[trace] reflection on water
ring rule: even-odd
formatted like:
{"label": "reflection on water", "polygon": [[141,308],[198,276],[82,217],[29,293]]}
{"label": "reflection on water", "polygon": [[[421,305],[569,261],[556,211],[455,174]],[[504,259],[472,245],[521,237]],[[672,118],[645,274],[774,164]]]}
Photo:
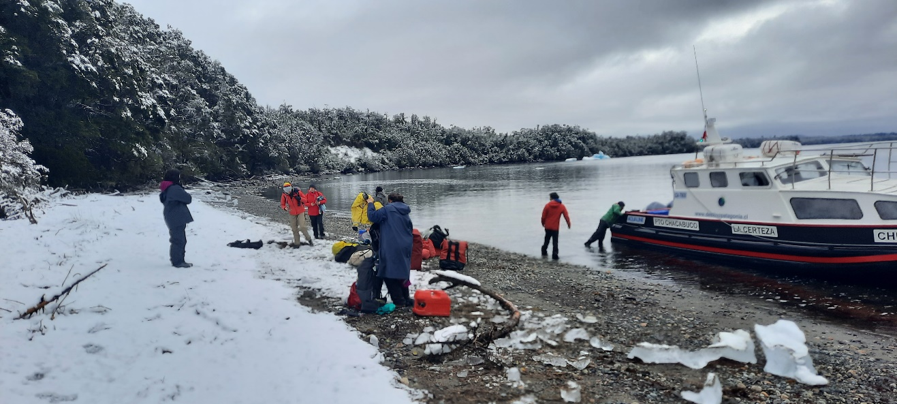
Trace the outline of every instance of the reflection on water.
{"label": "reflection on water", "polygon": [[[560,235],[560,255],[562,261],[651,281],[707,288],[724,293],[752,296],[830,319],[847,320],[897,334],[896,314],[883,314],[896,312],[897,297],[892,297],[895,285],[880,284],[881,278],[876,278],[874,286],[865,286],[856,279],[820,279],[802,274],[762,271],[750,266],[737,268],[656,251],[628,247],[605,240],[603,248],[586,248],[582,245],[596,228],[600,218],[616,201],[623,200],[630,209],[643,208],[652,202],[667,203],[673,199],[669,171],[672,166],[694,158],[694,153],[602,160],[477,167],[398,171],[345,176],[316,181],[316,185],[327,197],[328,214],[348,215],[352,201],[361,192],[372,193],[377,186],[382,186],[386,192],[399,192],[412,209],[411,218],[417,228],[423,229],[437,224],[449,230],[452,237],[534,256],[538,255],[544,234],[540,222],[541,212],[550,192],[557,192],[570,213],[573,228],[568,229],[562,224]],[[279,198],[280,188],[272,187],[271,198]],[[755,150],[746,150],[746,155],[757,154]],[[307,190],[308,184],[296,184]]]}

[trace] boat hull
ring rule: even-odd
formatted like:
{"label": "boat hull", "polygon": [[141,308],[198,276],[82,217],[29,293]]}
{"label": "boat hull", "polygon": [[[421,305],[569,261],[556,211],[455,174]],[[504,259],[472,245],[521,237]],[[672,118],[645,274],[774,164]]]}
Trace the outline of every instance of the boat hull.
{"label": "boat hull", "polygon": [[703,219],[650,214],[641,212],[627,212],[621,220],[611,228],[613,241],[676,250],[684,253],[705,255],[718,258],[758,261],[784,265],[806,266],[843,269],[854,267],[864,267],[897,266],[897,225],[811,225],[732,221],[715,219]]}

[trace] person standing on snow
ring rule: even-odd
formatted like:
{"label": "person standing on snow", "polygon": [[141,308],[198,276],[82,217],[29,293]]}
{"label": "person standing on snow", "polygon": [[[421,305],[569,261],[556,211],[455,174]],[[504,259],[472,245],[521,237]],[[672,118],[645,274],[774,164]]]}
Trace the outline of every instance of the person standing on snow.
{"label": "person standing on snow", "polygon": [[388,196],[389,204],[379,209],[375,207],[374,198],[369,195],[367,201],[367,217],[374,223],[380,225],[380,241],[377,253],[378,264],[376,277],[383,279],[393,303],[398,307],[408,307],[413,306],[413,301],[409,295],[409,291],[404,285],[410,278],[411,256],[413,241],[412,237],[413,225],[409,215],[411,210],[404,202],[401,194],[393,193]]}
{"label": "person standing on snow", "polygon": [[586,247],[591,248],[591,243],[597,241],[600,248],[603,248],[603,241],[608,228],[619,220],[622,216],[623,209],[625,205],[624,201],[619,201],[611,206],[611,207],[607,212],[600,220],[598,228],[584,244]]}
{"label": "person standing on snow", "polygon": [[325,211],[325,207],[326,199],[322,193],[316,189],[315,184],[311,184],[305,198],[307,209],[315,239],[321,239],[325,238],[323,222],[323,215]]}
{"label": "person standing on snow", "polygon": [[558,242],[560,219],[562,215],[565,219],[569,230],[571,223],[568,212],[556,192],[549,193],[550,201],[544,206],[541,218],[541,223],[545,230],[545,236],[541,251],[542,257],[547,256],[547,248],[550,240],[552,242],[552,259],[559,260]]}
{"label": "person standing on snow", "polygon": [[170,261],[173,266],[179,268],[190,268],[193,264],[185,262],[186,230],[186,225],[194,220],[187,205],[192,202],[192,196],[186,192],[180,183],[180,171],[172,169],[166,172],[160,185],[160,202],[164,205],[163,216],[166,224],[169,229],[170,239]]}
{"label": "person standing on snow", "polygon": [[309,235],[306,225],[305,216],[305,202],[306,195],[300,190],[294,187],[288,182],[283,183],[283,191],[280,203],[281,208],[289,213],[289,222],[293,236],[292,247],[299,247],[300,243],[300,231],[308,241],[309,245],[313,245],[312,239]]}

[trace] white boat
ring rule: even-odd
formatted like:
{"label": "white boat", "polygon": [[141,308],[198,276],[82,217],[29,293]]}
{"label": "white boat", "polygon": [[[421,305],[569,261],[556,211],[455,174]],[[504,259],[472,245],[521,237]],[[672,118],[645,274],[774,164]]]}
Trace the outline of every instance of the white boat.
{"label": "white boat", "polygon": [[[897,179],[890,179],[892,156],[897,163],[897,153],[893,143],[885,142],[812,150],[792,141],[766,141],[761,146],[761,157],[743,156],[742,147],[719,137],[713,118],[708,119],[705,114],[705,133],[702,156],[671,168],[670,173],[673,180],[673,205],[667,210],[626,212],[621,220],[611,227],[613,241],[741,260],[748,259],[767,263],[808,265],[814,268],[893,267],[897,261]],[[873,162],[868,168],[863,159]],[[875,170],[877,165],[887,169]]]}
{"label": "white boat", "polygon": [[451,168],[456,169],[463,169],[467,167],[464,165],[457,165],[459,166],[454,166]]}
{"label": "white boat", "polygon": [[565,162],[569,162],[578,161],[578,159],[574,157],[569,158],[565,159]]}

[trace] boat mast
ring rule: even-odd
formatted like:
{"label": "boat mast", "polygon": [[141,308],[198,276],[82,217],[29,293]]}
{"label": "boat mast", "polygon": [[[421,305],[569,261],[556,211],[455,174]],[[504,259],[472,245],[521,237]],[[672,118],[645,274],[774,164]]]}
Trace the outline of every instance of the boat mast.
{"label": "boat mast", "polygon": [[696,64],[697,79],[698,79],[700,97],[703,115],[706,123],[707,117],[707,111],[704,105],[702,89],[699,69],[697,57],[696,52],[696,47],[693,45],[694,56]]}
{"label": "boat mast", "polygon": [[[697,75],[699,87],[699,92],[701,101],[702,111],[705,122],[705,132],[706,134],[707,111],[704,105],[702,89],[700,78],[700,74],[699,71],[695,45],[693,45],[694,59],[695,57]],[[695,159],[699,158],[698,157],[698,151],[696,148],[695,155]]]}

